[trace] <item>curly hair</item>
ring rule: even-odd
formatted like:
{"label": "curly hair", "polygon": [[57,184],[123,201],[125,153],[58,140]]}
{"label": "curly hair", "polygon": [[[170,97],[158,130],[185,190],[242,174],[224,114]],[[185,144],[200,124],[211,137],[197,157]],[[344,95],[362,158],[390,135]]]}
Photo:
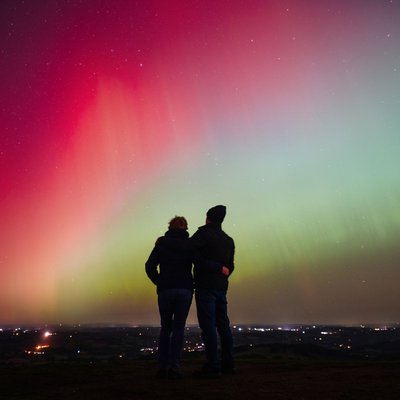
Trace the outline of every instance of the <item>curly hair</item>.
{"label": "curly hair", "polygon": [[187,220],[182,216],[176,216],[170,220],[169,223],[169,229],[182,229],[187,230],[188,228]]}

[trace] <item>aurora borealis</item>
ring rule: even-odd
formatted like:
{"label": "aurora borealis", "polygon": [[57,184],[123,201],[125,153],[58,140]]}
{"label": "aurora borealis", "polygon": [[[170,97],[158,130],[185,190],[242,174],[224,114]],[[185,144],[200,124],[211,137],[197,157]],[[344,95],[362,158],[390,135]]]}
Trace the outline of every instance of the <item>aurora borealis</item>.
{"label": "aurora borealis", "polygon": [[[399,322],[400,230],[400,1],[240,1],[151,0],[127,1],[1,1],[0,106],[0,323],[51,322],[79,322],[158,323],[155,289],[144,273],[144,265],[157,237],[165,231],[170,217],[183,214],[188,220],[191,235],[204,222],[206,210],[217,203],[228,206],[224,228],[236,241],[236,266],[228,295],[232,323],[325,323],[346,324]],[[195,322],[194,305],[189,322]]]}

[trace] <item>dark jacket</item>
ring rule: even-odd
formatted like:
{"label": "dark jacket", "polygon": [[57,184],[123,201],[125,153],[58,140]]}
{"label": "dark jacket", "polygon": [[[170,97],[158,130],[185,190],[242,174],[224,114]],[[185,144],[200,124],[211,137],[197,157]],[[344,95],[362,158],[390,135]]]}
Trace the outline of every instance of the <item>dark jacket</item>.
{"label": "dark jacket", "polygon": [[[158,239],[154,248],[145,264],[145,269],[148,276],[157,287],[157,293],[165,289],[182,288],[193,290],[192,263],[193,253],[189,244],[189,235],[187,231],[182,229],[171,229],[166,232],[164,236]],[[159,264],[159,271],[156,269]],[[172,242],[172,247],[168,244]]]}
{"label": "dark jacket", "polygon": [[212,223],[208,223],[197,230],[190,240],[195,253],[194,264],[194,273],[195,287],[216,290],[227,291],[228,287],[228,277],[222,274],[222,266],[229,268],[231,274],[234,269],[234,257],[235,247],[233,239],[226,234],[222,229],[220,224]]}

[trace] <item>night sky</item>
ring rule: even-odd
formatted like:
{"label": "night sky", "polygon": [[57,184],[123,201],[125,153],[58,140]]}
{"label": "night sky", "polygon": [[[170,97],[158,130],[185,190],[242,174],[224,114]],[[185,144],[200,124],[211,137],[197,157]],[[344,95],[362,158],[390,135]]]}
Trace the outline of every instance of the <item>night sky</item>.
{"label": "night sky", "polygon": [[[236,241],[236,271],[231,278],[228,298],[232,323],[317,323],[350,324],[399,322],[400,307],[400,1],[188,0],[39,1],[1,0],[0,13],[0,323],[77,323],[110,322],[132,324],[159,323],[155,289],[144,273],[144,264],[157,238],[165,232],[169,219],[178,214],[187,217],[191,235],[204,221],[208,207],[225,203],[228,212],[223,227]],[[188,322],[196,321],[194,306]]]}

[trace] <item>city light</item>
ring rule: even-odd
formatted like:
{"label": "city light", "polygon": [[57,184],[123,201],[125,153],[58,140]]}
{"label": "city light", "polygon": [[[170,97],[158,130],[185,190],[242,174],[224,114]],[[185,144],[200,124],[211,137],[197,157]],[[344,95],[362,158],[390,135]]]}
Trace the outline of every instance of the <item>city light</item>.
{"label": "city light", "polygon": [[[0,328],[2,341],[7,347],[16,349],[14,353],[8,352],[6,359],[12,355],[16,361],[21,353],[28,358],[62,362],[77,359],[91,361],[113,359],[132,359],[144,355],[152,357],[158,353],[158,345],[159,327],[146,328],[142,327],[136,328],[126,327],[113,330],[98,328],[78,328],[71,333],[71,327],[65,326],[46,330],[34,329]],[[250,349],[254,354],[260,349],[275,344],[280,344],[284,353],[285,346],[294,344],[301,345],[313,344],[321,348],[328,349],[356,357],[362,354],[370,359],[383,351],[386,355],[386,350],[381,350],[378,346],[376,350],[371,343],[394,342],[398,339],[399,326],[395,325],[381,327],[377,326],[350,327],[306,326],[257,326],[235,325],[233,330],[234,344],[237,348]],[[201,339],[201,331],[198,326],[185,328],[185,338],[183,352],[187,354],[204,351],[204,344]],[[115,340],[116,334],[124,339],[117,344],[110,346]],[[57,335],[57,340],[49,341],[49,337]],[[22,334],[24,340],[20,342]]]}
{"label": "city light", "polygon": [[42,350],[51,347],[48,345],[39,345],[35,347],[37,351],[38,350]]}

